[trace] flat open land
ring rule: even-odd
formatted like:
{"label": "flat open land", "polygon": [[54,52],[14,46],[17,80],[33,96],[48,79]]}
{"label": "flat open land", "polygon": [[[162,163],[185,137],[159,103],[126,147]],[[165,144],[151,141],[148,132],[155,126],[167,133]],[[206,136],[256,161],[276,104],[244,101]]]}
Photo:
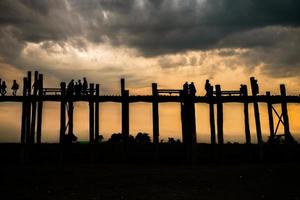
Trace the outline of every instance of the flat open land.
{"label": "flat open land", "polygon": [[69,199],[82,199],[86,200],[93,199],[156,199],[226,199],[230,200],[235,199],[270,199],[295,200],[300,199],[300,190],[299,186],[300,176],[300,165],[296,163],[274,164],[225,164],[221,165],[215,164],[182,165],[140,164],[131,165],[127,164],[73,164],[52,163],[48,164],[1,164],[0,169],[0,187],[1,199]]}

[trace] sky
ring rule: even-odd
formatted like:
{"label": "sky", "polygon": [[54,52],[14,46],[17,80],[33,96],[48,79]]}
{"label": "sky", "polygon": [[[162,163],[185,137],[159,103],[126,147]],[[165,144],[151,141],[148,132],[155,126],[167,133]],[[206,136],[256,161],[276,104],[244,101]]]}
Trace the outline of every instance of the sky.
{"label": "sky", "polygon": [[[14,78],[20,83],[27,70],[38,70],[45,75],[45,87],[58,87],[60,82],[80,79],[85,76],[89,82],[100,83],[101,94],[120,94],[119,80],[124,77],[131,94],[151,94],[151,82],[157,82],[159,88],[181,88],[185,81],[193,81],[197,89],[197,95],[205,95],[204,84],[206,79],[210,79],[212,84],[221,84],[223,90],[237,90],[240,84],[249,84],[249,77],[254,76],[258,79],[261,95],[270,90],[272,94],[278,94],[280,83],[286,84],[288,95],[299,95],[300,71],[300,0],[184,0],[68,0],[0,0],[0,78],[8,83],[9,88]],[[19,141],[20,131],[21,104],[0,103],[0,142]],[[172,137],[181,138],[180,109],[178,104],[160,104],[160,131],[163,140]],[[225,118],[224,126],[225,140],[236,141],[244,141],[242,106],[237,104],[226,104],[224,108]],[[100,104],[100,131],[106,139],[114,132],[120,132],[121,126],[120,105],[111,103]],[[134,135],[139,131],[152,133],[151,105],[138,103],[130,105],[130,132]],[[44,111],[43,142],[57,142],[59,129],[59,104],[46,103]],[[88,106],[82,102],[75,105],[75,131],[81,140],[88,140]],[[196,110],[198,141],[203,142],[209,141],[208,105],[197,105]],[[296,105],[289,105],[290,122],[292,134],[300,139],[300,107]],[[268,136],[266,105],[260,105],[264,138]],[[251,133],[255,140],[255,130],[253,119],[253,109],[250,105]]]}

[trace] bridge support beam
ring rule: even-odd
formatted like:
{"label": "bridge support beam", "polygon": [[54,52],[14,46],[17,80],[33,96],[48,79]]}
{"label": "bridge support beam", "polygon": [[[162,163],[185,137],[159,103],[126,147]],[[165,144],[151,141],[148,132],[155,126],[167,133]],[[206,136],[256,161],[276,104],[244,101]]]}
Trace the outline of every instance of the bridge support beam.
{"label": "bridge support beam", "polygon": [[59,141],[61,144],[64,143],[65,134],[66,130],[66,99],[65,101],[66,95],[66,84],[65,82],[61,82],[61,94],[60,111],[60,139]]}
{"label": "bridge support beam", "polygon": [[[100,134],[99,131],[100,131],[99,128],[99,101],[96,101],[95,104],[95,142],[98,143],[99,141]],[[96,97],[98,98],[100,94],[100,85],[98,84],[96,84]]]}
{"label": "bridge support beam", "polygon": [[[26,130],[27,120],[27,103],[28,102],[24,101],[22,103],[22,115],[21,132],[21,144],[25,144],[26,142],[26,132],[27,128]],[[23,96],[26,97],[27,95],[27,85],[28,87],[27,81],[28,81],[26,77],[24,77],[23,80]]]}
{"label": "bridge support beam", "polygon": [[289,119],[287,106],[286,97],[286,89],[284,84],[281,84],[280,87],[280,91],[282,99],[281,101],[282,117],[283,115],[284,130],[285,142],[288,143],[292,143],[294,142],[294,138],[292,136],[290,132]]}
{"label": "bridge support beam", "polygon": [[267,106],[268,113],[269,125],[270,134],[269,141],[272,141],[275,137],[274,124],[273,113],[271,100],[270,96],[270,92],[266,92],[266,95],[268,99]]}
{"label": "bridge support beam", "polygon": [[90,86],[90,93],[89,110],[89,140],[90,144],[93,144],[94,143],[95,127],[95,114],[94,105],[94,101],[92,100],[94,95],[94,84],[91,83]]}
{"label": "bridge support beam", "polygon": [[[41,142],[42,125],[42,116],[43,106],[43,102],[41,99],[39,102],[38,100],[37,117],[37,132],[36,139],[38,144],[42,143]],[[43,75],[41,74],[39,74],[38,79],[38,94],[40,98],[43,96]]]}
{"label": "bridge support beam", "polygon": [[221,98],[221,87],[220,85],[216,85],[215,87],[216,89],[217,105],[217,130],[218,140],[218,144],[224,144],[223,127],[223,106]]}
{"label": "bridge support beam", "polygon": [[257,100],[257,95],[259,92],[259,88],[257,82],[257,80],[253,77],[250,78],[251,86],[251,87],[253,99],[254,113],[256,126],[257,140],[258,144],[262,144],[262,137],[261,130],[260,117],[259,108]]}
{"label": "bridge support beam", "polygon": [[248,98],[248,94],[247,85],[242,85],[241,88],[241,93],[243,97],[244,105],[244,124],[245,134],[246,144],[251,144],[251,137],[250,130],[249,119],[249,115]]}
{"label": "bridge support beam", "polygon": [[127,90],[125,90],[125,80],[123,79],[121,79],[121,86],[122,104],[122,134],[124,138],[125,144],[128,140],[129,136],[129,101],[128,103],[129,91]]}
{"label": "bridge support beam", "polygon": [[153,129],[153,142],[156,146],[159,142],[159,118],[158,101],[158,96],[157,85],[156,83],[152,83],[152,94],[153,98],[152,107],[152,111]]}
{"label": "bridge support beam", "polygon": [[[30,143],[33,144],[35,143],[35,134],[36,128],[35,130],[36,126],[36,119],[37,105],[36,100],[32,100],[32,104],[31,117],[32,118],[31,122],[30,139]],[[38,71],[35,71],[34,74],[33,91],[33,96],[35,97],[37,96],[38,88]]]}
{"label": "bridge support beam", "polygon": [[214,107],[213,90],[213,86],[210,86],[211,89],[210,89],[208,94],[207,95],[209,102],[209,110],[210,126],[210,132],[211,132],[210,136],[211,144],[216,144],[216,138],[215,121]]}
{"label": "bridge support beam", "polygon": [[27,76],[27,93],[28,99],[26,103],[26,108],[27,106],[26,111],[27,109],[26,116],[27,114],[26,119],[26,143],[28,144],[30,143],[30,139],[31,123],[31,103],[32,103],[30,99],[31,93],[31,87],[32,83],[31,78],[32,80],[32,75],[31,71],[28,71]]}

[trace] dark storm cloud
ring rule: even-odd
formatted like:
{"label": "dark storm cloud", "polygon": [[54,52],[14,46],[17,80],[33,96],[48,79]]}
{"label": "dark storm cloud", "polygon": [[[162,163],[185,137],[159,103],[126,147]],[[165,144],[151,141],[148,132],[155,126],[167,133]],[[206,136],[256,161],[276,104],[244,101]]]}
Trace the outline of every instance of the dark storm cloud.
{"label": "dark storm cloud", "polygon": [[[262,53],[251,54],[248,58],[260,57],[268,63],[275,64],[266,58],[265,50],[271,48],[278,48],[285,53],[284,48],[289,48],[293,42],[299,44],[299,39],[294,35],[299,33],[294,31],[300,24],[300,0],[184,0],[92,0],[88,1],[78,0],[1,0],[0,5],[0,46],[9,47],[0,49],[0,57],[8,61],[16,60],[27,42],[39,43],[44,42],[43,48],[47,49],[50,44],[57,43],[61,45],[65,42],[84,50],[85,46],[84,39],[94,43],[108,42],[116,46],[126,46],[134,48],[143,56],[158,56],[164,54],[180,53],[189,50],[206,50],[226,48],[250,48]],[[280,65],[286,64],[287,57],[282,56],[281,60],[277,59]],[[290,65],[298,64],[298,58],[291,57]],[[282,27],[287,27],[284,33],[276,31]],[[283,38],[287,45],[273,38]],[[265,29],[269,27],[277,27],[273,30]]]}

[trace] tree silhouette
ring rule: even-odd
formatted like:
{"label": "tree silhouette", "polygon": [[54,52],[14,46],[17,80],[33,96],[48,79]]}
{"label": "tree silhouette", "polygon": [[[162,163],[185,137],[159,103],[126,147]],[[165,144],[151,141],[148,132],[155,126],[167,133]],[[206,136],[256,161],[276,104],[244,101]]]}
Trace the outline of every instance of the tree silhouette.
{"label": "tree silhouette", "polygon": [[135,142],[138,144],[149,144],[151,141],[150,137],[148,133],[143,133],[139,132],[136,136],[135,138]]}

